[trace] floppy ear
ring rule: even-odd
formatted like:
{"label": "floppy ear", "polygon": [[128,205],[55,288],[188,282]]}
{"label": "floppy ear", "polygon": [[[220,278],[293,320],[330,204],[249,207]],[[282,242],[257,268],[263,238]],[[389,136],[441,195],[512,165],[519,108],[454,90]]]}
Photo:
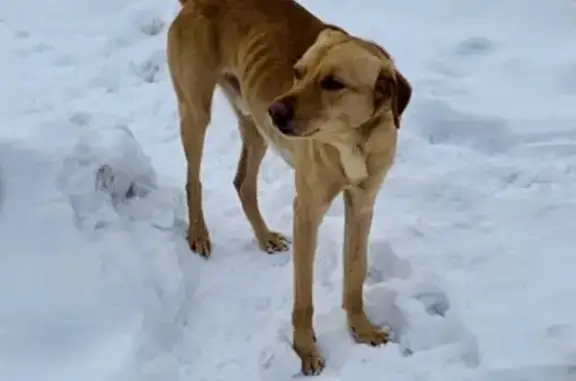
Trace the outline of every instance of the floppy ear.
{"label": "floppy ear", "polygon": [[396,90],[396,84],[394,79],[387,73],[382,69],[378,73],[374,89],[374,112],[375,116],[379,116],[383,111],[382,105],[389,99],[391,99],[392,107],[394,115],[394,121],[396,125],[396,113],[397,103],[395,98]]}
{"label": "floppy ear", "polygon": [[396,128],[400,129],[400,118],[407,106],[411,97],[411,86],[405,77],[396,70],[395,71],[395,78],[393,78],[381,71],[378,76],[375,84],[374,103],[375,114],[378,114],[383,103],[389,98],[391,98],[393,117]]}
{"label": "floppy ear", "polygon": [[399,120],[408,105],[411,98],[412,92],[412,88],[410,84],[406,78],[396,69],[396,85],[395,108],[395,121],[397,128],[400,128]]}

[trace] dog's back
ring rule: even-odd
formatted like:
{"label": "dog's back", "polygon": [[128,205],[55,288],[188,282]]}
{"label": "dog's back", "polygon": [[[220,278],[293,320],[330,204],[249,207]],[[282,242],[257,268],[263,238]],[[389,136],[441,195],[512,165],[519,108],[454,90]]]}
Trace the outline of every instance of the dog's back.
{"label": "dog's back", "polygon": [[294,64],[314,41],[320,32],[326,25],[296,2],[292,0],[180,0],[184,7],[183,14],[189,14],[191,19],[201,15],[210,20],[211,30],[204,32],[211,34],[221,70],[233,74],[241,81],[243,86],[251,89],[251,93],[262,102],[270,102],[279,94],[287,90],[292,85],[292,68]]}

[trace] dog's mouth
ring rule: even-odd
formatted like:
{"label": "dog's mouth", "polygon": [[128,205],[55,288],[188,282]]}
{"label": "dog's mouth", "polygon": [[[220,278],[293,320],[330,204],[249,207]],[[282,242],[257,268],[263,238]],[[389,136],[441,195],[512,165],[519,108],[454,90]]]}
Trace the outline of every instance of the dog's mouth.
{"label": "dog's mouth", "polygon": [[298,133],[293,130],[286,130],[280,132],[285,136],[285,137],[295,139],[308,139],[313,137],[319,130],[318,128],[309,131],[305,131],[302,133]]}
{"label": "dog's mouth", "polygon": [[302,120],[294,119],[281,128],[277,124],[276,126],[282,135],[288,138],[295,139],[309,139],[313,137],[321,129],[316,126],[309,126],[313,128],[308,128],[308,124]]}
{"label": "dog's mouth", "polygon": [[286,137],[295,138],[299,137],[298,133],[297,135],[293,130],[280,130],[281,134]]}
{"label": "dog's mouth", "polygon": [[319,128],[316,128],[308,131],[304,131],[306,132],[300,136],[304,138],[309,138],[316,134],[319,130]]}

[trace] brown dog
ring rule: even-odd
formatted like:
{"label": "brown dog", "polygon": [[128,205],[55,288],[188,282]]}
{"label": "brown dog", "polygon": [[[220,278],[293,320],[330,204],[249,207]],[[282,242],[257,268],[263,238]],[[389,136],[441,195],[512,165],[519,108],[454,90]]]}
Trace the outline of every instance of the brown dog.
{"label": "brown dog", "polygon": [[365,277],[367,244],[376,196],[395,155],[399,120],[411,97],[411,86],[396,68],[390,56],[378,45],[350,35],[335,26],[325,24],[292,0],[183,0],[183,7],[170,28],[168,38],[168,63],[177,99],[181,123],[181,135],[187,163],[187,196],[189,215],[188,241],[192,250],[206,257],[210,255],[211,245],[203,214],[200,168],[205,135],[211,116],[211,100],[216,86],[220,85],[237,114],[242,141],[242,151],[234,181],[243,209],[261,249],[270,252],[287,250],[287,242],[283,235],[269,230],[260,212],[257,197],[257,174],[268,144],[276,148],[295,170],[296,196],[294,200],[293,247],[294,278],[293,347],[301,359],[303,374],[317,374],[325,365],[317,347],[313,325],[313,267],[318,229],[324,214],[335,197],[343,191],[345,204],[344,285],[343,303],[350,331],[359,342],[377,345],[387,342],[387,334],[368,321],[363,305],[363,285]]}

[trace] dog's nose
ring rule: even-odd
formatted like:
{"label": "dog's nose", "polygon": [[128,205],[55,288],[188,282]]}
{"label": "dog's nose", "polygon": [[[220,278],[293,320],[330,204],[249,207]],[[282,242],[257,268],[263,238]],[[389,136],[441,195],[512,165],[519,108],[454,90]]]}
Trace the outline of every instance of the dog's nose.
{"label": "dog's nose", "polygon": [[281,100],[275,102],[269,107],[268,111],[272,121],[279,130],[284,133],[289,134],[292,132],[291,127],[291,123],[293,119],[294,115],[294,103],[291,99],[287,99]]}

